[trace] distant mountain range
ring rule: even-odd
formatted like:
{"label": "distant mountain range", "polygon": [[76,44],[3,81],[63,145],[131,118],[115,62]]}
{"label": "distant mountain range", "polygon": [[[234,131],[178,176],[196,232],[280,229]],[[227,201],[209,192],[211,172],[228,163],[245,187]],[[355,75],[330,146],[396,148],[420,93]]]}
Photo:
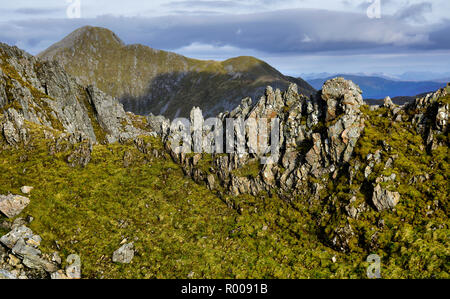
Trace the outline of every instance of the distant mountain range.
{"label": "distant mountain range", "polygon": [[121,101],[127,111],[142,115],[152,113],[157,115],[161,114],[171,118],[188,116],[193,106],[200,106],[206,116],[214,116],[223,111],[230,111],[240,104],[241,100],[246,97],[252,97],[255,103],[263,94],[266,86],[270,85],[275,88],[285,89],[292,83],[297,83],[300,92],[308,96],[316,91],[303,79],[285,76],[267,63],[253,57],[239,57],[221,61],[205,61],[189,58],[173,53],[154,49],[141,45],[126,45],[110,30],[103,28],[86,26],[77,30],[38,55],[41,59],[58,61],[69,74],[77,78],[85,85],[95,83],[98,88]]}
{"label": "distant mountain range", "polygon": [[375,73],[362,72],[352,73],[331,73],[327,72],[315,73],[303,73],[298,76],[302,78],[307,81],[317,79],[321,79],[331,77],[335,77],[339,75],[351,75],[363,77],[377,77],[389,80],[396,81],[409,81],[420,82],[424,81],[441,82],[447,83],[450,79],[450,72],[439,73],[435,72],[419,72],[406,72],[401,74]]}
{"label": "distant mountain range", "polygon": [[445,87],[446,83],[442,82],[426,81],[404,81],[390,80],[385,78],[372,76],[365,76],[341,74],[337,74],[328,77],[308,80],[308,81],[315,89],[320,89],[324,82],[335,77],[343,77],[348,80],[350,80],[358,84],[363,91],[364,98],[368,100],[373,99],[383,99],[388,96],[392,98],[401,97],[406,100],[409,97],[413,97],[420,94],[431,92],[440,88]]}

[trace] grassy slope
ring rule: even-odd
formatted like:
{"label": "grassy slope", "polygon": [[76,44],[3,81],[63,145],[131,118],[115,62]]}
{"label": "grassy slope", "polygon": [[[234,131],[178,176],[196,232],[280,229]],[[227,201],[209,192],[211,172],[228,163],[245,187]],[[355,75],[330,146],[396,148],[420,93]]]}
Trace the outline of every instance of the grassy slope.
{"label": "grassy slope", "polygon": [[[377,177],[397,174],[396,184],[388,183],[380,184],[386,189],[399,192],[401,196],[400,204],[392,211],[377,212],[372,209],[362,214],[358,221],[350,220],[358,235],[354,240],[354,251],[359,251],[361,247],[371,248],[382,257],[391,277],[400,277],[423,278],[442,277],[449,278],[450,234],[450,222],[448,218],[450,208],[448,199],[450,192],[449,142],[448,135],[436,136],[446,145],[440,146],[431,153],[426,150],[423,139],[409,122],[392,122],[391,112],[387,109],[381,109],[373,112],[365,109],[368,119],[364,133],[358,144],[352,164],[353,166],[357,160],[362,161],[362,166],[351,185],[345,173],[338,177],[334,185],[329,187],[329,192],[337,197],[337,202],[348,202],[352,192],[356,192],[357,200],[354,204],[356,208],[362,201],[369,202],[372,195],[364,183],[363,173],[367,164],[366,159],[367,155],[383,148],[383,143],[387,143],[392,148],[391,152],[382,154],[382,162],[376,165],[368,180],[373,183]],[[322,223],[326,233],[339,223],[346,223],[339,210],[339,206],[331,204],[328,208],[331,214],[327,222]],[[384,168],[386,161],[394,155],[399,155],[391,168]],[[429,179],[414,182],[414,178],[418,178],[429,174]],[[374,237],[377,241],[375,246],[369,245]],[[382,219],[385,224],[381,228],[379,224]],[[449,102],[450,97],[439,100]]]}
{"label": "grassy slope", "polygon": [[[184,176],[180,168],[167,157],[157,158],[139,153],[133,144],[119,145],[99,145],[95,147],[91,163],[85,168],[70,168],[64,160],[68,153],[48,156],[48,143],[42,139],[40,128],[33,128],[33,145],[16,150],[4,150],[0,152],[0,194],[19,193],[22,185],[34,186],[30,205],[20,216],[32,215],[35,219],[30,228],[43,237],[43,250],[50,253],[56,250],[56,242],[61,246],[63,258],[75,252],[81,256],[84,278],[187,278],[190,273],[195,278],[365,278],[366,258],[370,253],[378,253],[382,258],[382,277],[387,278],[449,278],[448,163],[448,147],[439,147],[432,156],[422,149],[423,140],[403,123],[394,125],[386,121],[384,109],[375,113],[367,110],[369,117],[366,131],[359,144],[355,159],[363,160],[368,153],[380,148],[383,140],[387,141],[399,155],[392,171],[402,179],[398,188],[402,199],[395,212],[365,212],[359,220],[350,220],[357,233],[348,253],[339,253],[323,245],[320,240],[335,227],[348,220],[339,204],[349,200],[349,193],[363,181],[362,172],[358,174],[353,185],[349,185],[345,175],[338,177],[325,193],[338,199],[309,205],[304,197],[289,203],[275,196],[219,197]],[[110,258],[124,238],[135,242],[137,254],[131,265],[114,264]],[[426,172],[431,174],[431,179],[421,184],[410,185],[408,181],[414,176]],[[370,250],[366,245],[377,232],[379,246]],[[437,201],[439,208],[431,215],[426,215],[427,207]],[[162,144],[151,138],[149,153],[154,148],[162,151]],[[369,200],[364,190],[356,190],[359,202]],[[389,175],[377,165],[371,179],[382,173]],[[381,229],[377,224],[382,218],[386,223]],[[338,262],[331,262],[334,255]]]}
{"label": "grassy slope", "polygon": [[[204,187],[197,185],[184,175],[179,167],[168,159],[156,159],[139,153],[133,145],[100,145],[95,147],[91,163],[85,168],[70,168],[64,160],[68,153],[61,153],[54,157],[48,154],[47,145],[35,137],[33,146],[18,150],[5,150],[0,153],[0,194],[14,193],[20,194],[19,188],[25,184],[36,187],[30,196],[31,204],[20,216],[32,215],[35,219],[30,227],[43,238],[43,249],[49,253],[57,250],[55,241],[61,246],[63,257],[75,253],[81,255],[84,278],[186,278],[193,271],[195,278],[249,278],[346,277],[350,275],[358,278],[365,266],[360,260],[341,256],[320,244],[315,236],[309,232],[308,216],[300,211],[294,211],[278,198],[263,198],[243,197],[235,200],[241,202],[242,212],[238,213]],[[111,257],[113,252],[124,238],[134,242],[138,254],[130,265],[112,264]],[[293,224],[302,228],[304,234],[297,236],[287,227]],[[125,151],[128,155],[132,165],[124,168]],[[332,255],[337,255],[340,263],[334,265],[331,261]],[[152,141],[159,148],[158,142]]]}

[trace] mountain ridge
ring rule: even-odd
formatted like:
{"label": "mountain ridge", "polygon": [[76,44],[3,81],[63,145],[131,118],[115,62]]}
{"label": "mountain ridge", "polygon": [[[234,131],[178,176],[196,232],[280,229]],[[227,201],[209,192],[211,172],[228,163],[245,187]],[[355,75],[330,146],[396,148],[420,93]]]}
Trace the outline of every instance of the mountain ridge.
{"label": "mountain ridge", "polygon": [[111,31],[105,28],[86,26],[76,30],[57,43],[37,55],[42,60],[57,60],[68,73],[78,78],[83,85],[95,83],[99,89],[117,98],[123,103],[126,110],[143,115],[151,113],[158,115],[163,114],[171,118],[179,116],[188,116],[192,106],[199,106],[209,117],[226,110],[230,110],[239,104],[241,99],[245,97],[259,98],[267,85],[286,90],[290,83],[297,83],[300,92],[308,96],[316,91],[302,79],[285,76],[265,62],[254,57],[246,56],[235,57],[223,61],[201,60],[186,57],[175,53],[158,50],[139,44],[126,45]]}
{"label": "mountain ridge", "polygon": [[[226,127],[227,120],[280,119],[279,144],[271,164],[261,165],[259,160],[266,156],[265,151],[240,151],[240,144],[232,144],[231,153],[194,153],[199,130],[190,130],[184,135],[181,126],[170,126],[170,120],[161,116],[139,117],[124,110],[117,100],[91,85],[79,85],[56,61],[42,61],[15,47],[0,45],[0,277],[41,278],[62,278],[66,277],[93,278],[366,278],[367,255],[378,254],[383,263],[383,278],[448,278],[448,251],[449,205],[448,196],[450,85],[399,108],[387,98],[382,105],[369,107],[364,101],[360,87],[344,78],[328,80],[320,90],[309,98],[299,94],[295,83],[283,92],[268,86],[259,101],[250,107],[247,97],[229,114],[223,112],[216,119],[215,130]],[[62,259],[69,259],[76,253],[82,262],[76,273],[62,270]],[[244,130],[240,136],[247,150],[253,143],[255,130]],[[171,145],[181,134],[190,154],[177,152]],[[205,124],[201,110],[196,107],[191,110],[191,123]],[[211,128],[205,125],[202,145],[212,149]],[[22,194],[31,190],[28,200],[9,194]]]}

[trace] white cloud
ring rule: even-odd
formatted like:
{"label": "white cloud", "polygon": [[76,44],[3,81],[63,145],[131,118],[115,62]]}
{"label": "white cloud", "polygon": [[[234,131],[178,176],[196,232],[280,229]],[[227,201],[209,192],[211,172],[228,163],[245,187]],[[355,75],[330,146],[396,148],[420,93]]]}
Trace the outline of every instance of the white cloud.
{"label": "white cloud", "polygon": [[188,57],[194,57],[198,59],[211,60],[223,60],[231,57],[242,56],[260,56],[264,54],[261,52],[249,49],[244,49],[228,45],[221,46],[201,43],[195,42],[187,46],[175,49],[173,51]]}
{"label": "white cloud", "polygon": [[[179,14],[189,14],[198,15],[200,11],[228,14],[243,14],[263,12],[270,12],[274,10],[293,9],[325,9],[334,11],[359,12],[372,0],[343,0],[339,1],[333,0],[217,0],[153,0],[149,1],[135,0],[92,0],[80,0],[82,5],[82,17],[87,18],[93,18],[104,15],[123,16],[131,17],[135,16],[150,17]],[[69,4],[64,0],[39,0],[35,1],[23,0],[3,1],[0,13],[0,19],[6,21],[30,18],[30,15],[20,13],[20,10],[35,10],[34,18],[65,18],[65,9]],[[381,0],[382,15],[393,15],[397,13],[404,16],[414,14],[419,10],[425,10],[426,14],[423,20],[429,23],[441,21],[447,17],[450,10],[450,0],[433,0],[429,1],[419,0]]]}

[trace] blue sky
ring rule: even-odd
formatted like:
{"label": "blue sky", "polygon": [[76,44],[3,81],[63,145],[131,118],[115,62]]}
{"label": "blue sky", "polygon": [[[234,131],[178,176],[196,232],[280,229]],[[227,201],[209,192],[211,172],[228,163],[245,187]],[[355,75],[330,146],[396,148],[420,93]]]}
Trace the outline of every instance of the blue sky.
{"label": "blue sky", "polygon": [[[0,19],[0,41],[16,45],[33,54],[38,53],[79,27],[85,25],[102,26],[112,30],[127,43],[140,43],[159,49],[170,50],[193,58],[221,60],[240,55],[251,55],[263,59],[286,74],[293,75],[316,72],[359,72],[396,74],[413,71],[445,73],[450,71],[450,20],[448,16],[450,1],[446,0],[423,1],[417,0],[243,0],[238,1],[206,0],[202,1],[182,0],[167,1],[157,0],[148,1],[136,0],[119,1],[111,0],[80,0],[81,18],[70,19],[67,14],[70,0],[10,1],[1,0]],[[368,18],[367,7],[376,7],[375,1],[380,3],[380,18]]]}

